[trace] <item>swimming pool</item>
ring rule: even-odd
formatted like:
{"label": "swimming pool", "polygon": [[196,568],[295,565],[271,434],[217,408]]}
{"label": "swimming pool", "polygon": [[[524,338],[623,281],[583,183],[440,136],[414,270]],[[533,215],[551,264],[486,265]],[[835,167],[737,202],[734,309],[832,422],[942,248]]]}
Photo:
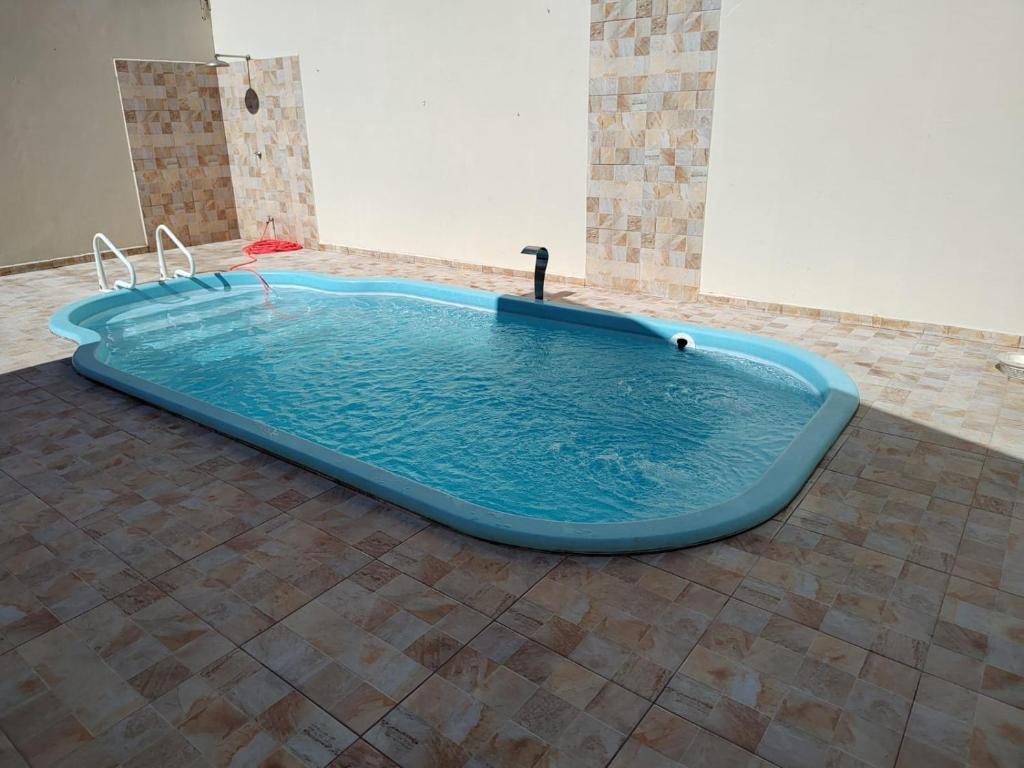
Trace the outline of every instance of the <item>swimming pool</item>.
{"label": "swimming pool", "polygon": [[[72,364],[84,375],[475,536],[521,546],[579,552],[637,552],[689,545],[736,533],[769,518],[793,497],[857,408],[857,389],[841,369],[806,350],[751,335],[401,279],[351,279],[296,272],[264,272],[273,290],[267,298],[254,276],[232,273],[177,279],[97,296],[63,307],[49,321],[53,332],[79,342]],[[690,342],[681,350],[672,339],[681,337]]]}

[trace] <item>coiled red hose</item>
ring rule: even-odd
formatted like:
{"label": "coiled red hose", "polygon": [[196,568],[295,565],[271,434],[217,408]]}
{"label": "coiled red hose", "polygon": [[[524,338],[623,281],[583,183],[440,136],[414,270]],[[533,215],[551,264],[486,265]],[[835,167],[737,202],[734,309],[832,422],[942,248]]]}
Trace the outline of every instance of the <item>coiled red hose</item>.
{"label": "coiled red hose", "polygon": [[266,235],[270,224],[269,220],[265,225],[261,238],[245,246],[241,249],[244,254],[250,258],[246,261],[230,266],[229,271],[242,270],[252,273],[259,279],[263,286],[265,295],[269,294],[269,285],[259,272],[250,266],[258,261],[255,255],[296,250],[302,249],[302,245],[294,241],[279,239],[267,239]]}

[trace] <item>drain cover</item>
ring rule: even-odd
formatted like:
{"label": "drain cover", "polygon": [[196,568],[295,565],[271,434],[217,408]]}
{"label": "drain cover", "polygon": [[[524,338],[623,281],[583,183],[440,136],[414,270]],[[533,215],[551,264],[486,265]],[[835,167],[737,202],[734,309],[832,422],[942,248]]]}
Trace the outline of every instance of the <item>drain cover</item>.
{"label": "drain cover", "polygon": [[1024,354],[1006,354],[999,357],[996,368],[1008,376],[1012,378],[1024,379]]}

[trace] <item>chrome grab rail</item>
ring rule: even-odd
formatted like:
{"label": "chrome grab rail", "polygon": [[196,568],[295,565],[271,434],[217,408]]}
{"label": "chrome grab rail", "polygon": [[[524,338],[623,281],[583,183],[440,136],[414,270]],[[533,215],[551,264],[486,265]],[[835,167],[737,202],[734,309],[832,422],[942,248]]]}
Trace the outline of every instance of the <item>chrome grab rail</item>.
{"label": "chrome grab rail", "polygon": [[99,244],[101,240],[106,246],[105,250],[111,251],[124,265],[128,270],[130,277],[130,281],[116,280],[114,284],[114,289],[126,288],[131,289],[135,288],[136,282],[136,275],[134,266],[104,233],[95,233],[93,240],[93,246],[95,263],[99,284],[102,291],[110,291],[107,281]]}
{"label": "chrome grab rail", "polygon": [[166,224],[162,224],[156,227],[154,235],[157,246],[157,256],[161,281],[167,279],[167,272],[162,235],[169,238],[188,260],[189,271],[179,269],[174,271],[174,277],[183,277],[190,278],[195,276],[196,269],[194,257],[186,247]]}

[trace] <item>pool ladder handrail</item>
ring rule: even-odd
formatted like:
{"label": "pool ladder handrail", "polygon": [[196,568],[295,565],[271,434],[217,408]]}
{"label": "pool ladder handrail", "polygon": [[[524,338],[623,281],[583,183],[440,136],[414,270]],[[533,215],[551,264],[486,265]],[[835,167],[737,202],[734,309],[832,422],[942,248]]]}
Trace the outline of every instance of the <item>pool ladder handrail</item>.
{"label": "pool ladder handrail", "polygon": [[[94,257],[98,280],[101,290],[105,292],[122,288],[134,289],[136,285],[136,273],[133,265],[105,234],[99,232],[94,235],[93,242]],[[105,250],[109,250],[122,262],[129,272],[130,280],[126,282],[122,280],[115,280],[113,290],[108,286],[99,242],[106,244]]]}
{"label": "pool ladder handrail", "polygon": [[168,280],[162,235],[168,237],[187,259],[189,270],[176,269],[172,275],[176,277],[193,278],[196,272],[195,259],[188,249],[165,223],[156,227],[154,234],[157,246],[157,254],[160,276],[160,280]]}

